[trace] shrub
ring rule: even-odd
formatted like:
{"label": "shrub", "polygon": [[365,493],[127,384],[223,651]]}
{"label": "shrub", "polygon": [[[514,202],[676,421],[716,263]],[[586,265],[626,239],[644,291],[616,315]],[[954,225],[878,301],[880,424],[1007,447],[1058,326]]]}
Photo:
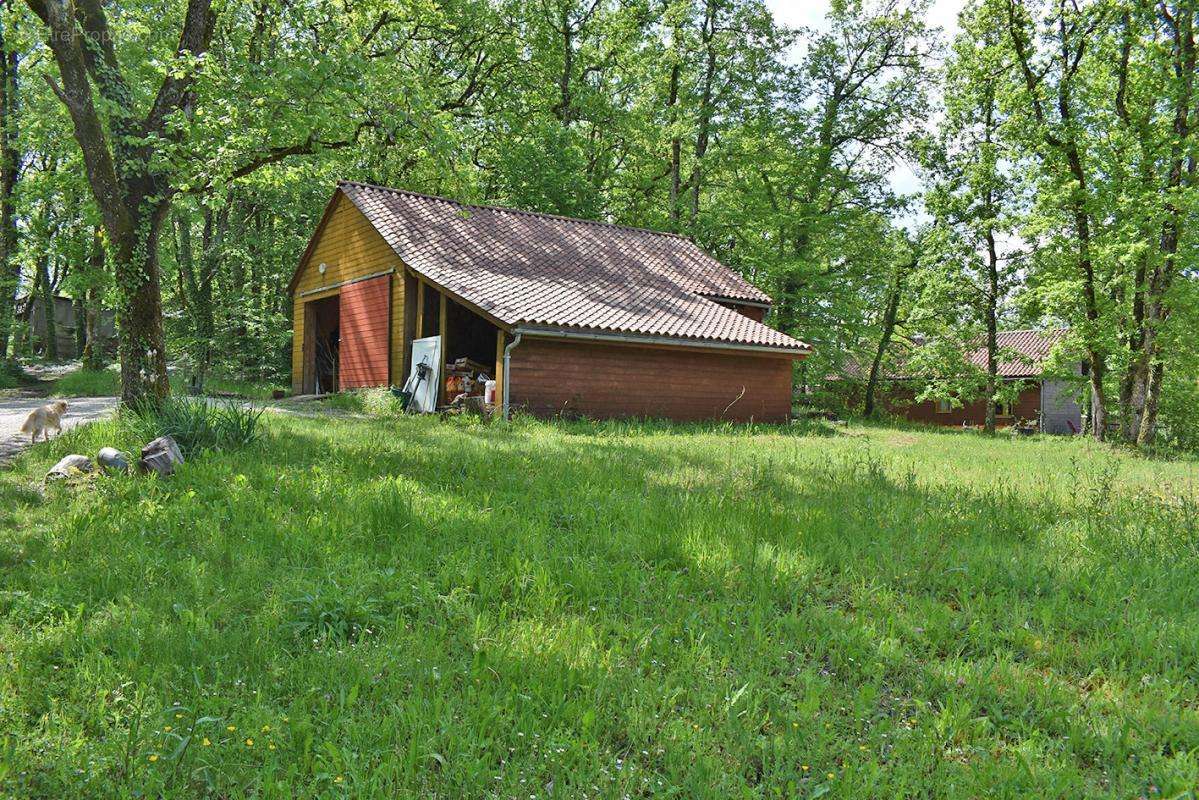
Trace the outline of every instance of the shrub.
{"label": "shrub", "polygon": [[203,451],[246,446],[256,441],[260,433],[259,425],[264,409],[234,402],[214,403],[200,399],[172,397],[156,405],[133,406],[128,413],[129,421],[145,439],[169,434],[178,443],[185,456]]}
{"label": "shrub", "polygon": [[1199,384],[1190,379],[1183,378],[1167,382],[1166,390],[1163,394],[1160,411],[1161,438],[1166,446],[1182,451],[1199,452]]}
{"label": "shrub", "polygon": [[8,389],[15,388],[19,385],[19,381],[15,371],[6,366],[0,362],[0,389]]}
{"label": "shrub", "polygon": [[382,417],[397,416],[403,413],[401,402],[388,388],[371,388],[344,392],[332,396],[325,401],[329,407],[347,411]]}

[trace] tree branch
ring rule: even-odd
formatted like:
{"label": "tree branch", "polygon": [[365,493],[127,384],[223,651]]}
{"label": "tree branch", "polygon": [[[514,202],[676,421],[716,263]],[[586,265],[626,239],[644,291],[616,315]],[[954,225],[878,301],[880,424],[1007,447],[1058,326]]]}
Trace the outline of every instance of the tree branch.
{"label": "tree branch", "polygon": [[[201,56],[207,51],[215,28],[216,14],[212,9],[211,0],[189,0],[188,6],[176,53],[176,59]],[[189,64],[180,76],[169,72],[164,78],[151,109],[142,126],[146,133],[161,133],[167,114],[181,107],[194,79],[193,69]]]}

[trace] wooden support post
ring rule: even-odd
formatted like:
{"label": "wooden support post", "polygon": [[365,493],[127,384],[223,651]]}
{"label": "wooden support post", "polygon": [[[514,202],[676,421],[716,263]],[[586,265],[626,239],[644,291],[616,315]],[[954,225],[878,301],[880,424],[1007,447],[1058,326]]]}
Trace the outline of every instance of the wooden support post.
{"label": "wooden support post", "polygon": [[417,296],[415,314],[415,338],[424,338],[424,318],[425,296],[425,286],[424,282],[418,279],[417,282]]}
{"label": "wooden support post", "polygon": [[447,337],[447,296],[439,291],[439,298],[440,302],[439,311],[440,360],[439,373],[440,385],[438,389],[439,404],[443,405],[447,403],[449,399],[446,395],[446,371],[448,338]]}
{"label": "wooden support post", "polygon": [[497,328],[496,359],[495,369],[493,375],[496,383],[494,401],[496,408],[502,408],[503,404],[504,370],[503,360],[505,344],[505,330]]}

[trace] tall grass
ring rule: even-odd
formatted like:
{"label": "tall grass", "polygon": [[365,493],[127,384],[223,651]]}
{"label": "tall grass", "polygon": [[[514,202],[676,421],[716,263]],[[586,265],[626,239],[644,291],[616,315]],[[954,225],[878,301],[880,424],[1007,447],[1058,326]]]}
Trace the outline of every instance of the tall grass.
{"label": "tall grass", "polygon": [[159,403],[136,406],[123,410],[123,422],[146,441],[161,436],[171,436],[179,445],[185,456],[196,455],[205,451],[241,447],[251,444],[258,438],[262,409],[232,401],[214,402],[201,399],[171,397]]}
{"label": "tall grass", "polygon": [[1176,797],[1199,785],[1199,496],[1195,462],[1135,459],[1082,441],[997,439],[876,427],[791,429],[519,421],[507,426],[418,418],[270,417],[256,446],[191,458],[169,482],[116,476],[81,492],[34,489],[46,466],[68,448],[84,452],[129,433],[118,419],[72,433],[28,453],[0,484],[0,791],[18,797],[917,797]]}
{"label": "tall grass", "polygon": [[120,374],[114,369],[92,370],[80,369],[65,374],[55,382],[54,392],[57,396],[68,397],[95,397],[114,396],[120,394]]}

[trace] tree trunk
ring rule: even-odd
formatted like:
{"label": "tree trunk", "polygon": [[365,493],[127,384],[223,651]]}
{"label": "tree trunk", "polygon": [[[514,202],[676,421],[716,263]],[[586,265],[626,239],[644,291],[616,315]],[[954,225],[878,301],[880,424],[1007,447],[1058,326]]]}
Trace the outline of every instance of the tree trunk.
{"label": "tree trunk", "polygon": [[[875,396],[880,377],[881,363],[892,337],[896,322],[901,298],[906,266],[896,264],[894,280],[890,289],[882,322],[882,330],[877,348],[873,358],[865,392],[863,414],[868,417],[873,416],[875,412]],[[915,261],[911,263],[914,268]]]}
{"label": "tree trunk", "polygon": [[89,259],[89,269],[91,280],[86,290],[84,307],[85,341],[82,354],[82,367],[88,370],[98,370],[104,367],[103,343],[100,338],[100,322],[102,318],[98,281],[104,270],[105,252],[101,230],[97,227],[93,233],[92,249]]}
{"label": "tree trunk", "polygon": [[55,318],[55,297],[54,288],[50,275],[49,267],[50,255],[45,255],[38,260],[38,275],[39,297],[42,308],[43,322],[43,356],[50,361],[58,361],[59,357],[57,337],[57,326]]}
{"label": "tree trunk", "polygon": [[989,226],[985,235],[988,249],[988,288],[985,313],[987,361],[986,399],[984,429],[988,433],[994,433],[996,425],[996,396],[998,389],[998,346],[997,342],[999,278],[997,249],[993,230]]}
{"label": "tree trunk", "polygon": [[1166,297],[1172,285],[1178,266],[1177,257],[1182,226],[1182,211],[1178,204],[1179,188],[1192,185],[1195,168],[1195,158],[1186,154],[1192,127],[1191,122],[1193,88],[1196,65],[1196,46],[1193,27],[1193,10],[1177,9],[1173,24],[1174,37],[1173,48],[1174,73],[1181,81],[1175,98],[1172,128],[1170,167],[1165,188],[1165,218],[1160,239],[1161,260],[1149,281],[1145,316],[1144,359],[1151,369],[1145,392],[1145,400],[1137,442],[1141,446],[1151,445],[1156,437],[1157,418],[1165,366],[1160,359],[1160,332],[1171,312]]}
{"label": "tree trunk", "polygon": [[73,330],[75,342],[75,350],[74,355],[77,359],[82,357],[86,342],[85,309],[85,304],[83,299],[77,298],[73,300]]}
{"label": "tree trunk", "polygon": [[19,59],[17,52],[8,50],[4,20],[0,20],[0,362],[6,361],[14,318],[16,296],[20,281],[20,262],[15,258],[17,235],[14,208],[14,191],[18,180],[19,160],[15,145],[16,139],[17,82]]}
{"label": "tree trunk", "polygon": [[713,94],[717,60],[715,46],[715,39],[717,16],[719,9],[719,0],[707,0],[701,36],[705,53],[705,68],[703,76],[693,165],[689,180],[691,196],[690,215],[690,224],[693,232],[698,218],[702,185],[703,163],[709,145],[713,112]]}
{"label": "tree trunk", "polygon": [[679,88],[680,66],[678,62],[677,45],[678,32],[676,30],[676,58],[671,70],[668,103],[670,123],[672,127],[671,147],[669,175],[670,181],[669,210],[670,231],[679,233],[680,217],[679,207],[681,187],[681,141],[676,127],[678,123],[677,114]]}
{"label": "tree trunk", "polygon": [[1156,436],[1157,419],[1164,375],[1164,365],[1159,360],[1153,366],[1150,372],[1145,394],[1144,408],[1138,440],[1138,445],[1143,447],[1151,445],[1154,441]]}
{"label": "tree trunk", "polygon": [[165,201],[153,206],[146,204],[131,230],[113,238],[114,271],[117,283],[121,288],[118,312],[119,344],[122,384],[122,402],[126,404],[156,403],[169,395],[163,332],[158,255],[159,236],[167,208]]}
{"label": "tree trunk", "polygon": [[[996,425],[996,396],[998,389],[998,346],[997,339],[999,294],[1000,290],[999,260],[994,228],[996,213],[994,191],[988,186],[983,190],[984,207],[986,222],[984,237],[987,250],[986,272],[987,286],[983,299],[986,331],[987,371],[984,428],[986,433],[994,434]],[[989,153],[994,128],[994,93],[989,91],[987,95],[984,113],[984,143]]]}
{"label": "tree trunk", "polygon": [[223,254],[223,240],[228,225],[230,202],[226,203],[215,215],[211,209],[205,209],[199,274],[194,278],[194,291],[191,301],[193,327],[196,345],[195,362],[193,366],[192,387],[201,392],[212,362],[212,347],[215,334],[215,324],[213,302],[213,285]]}

